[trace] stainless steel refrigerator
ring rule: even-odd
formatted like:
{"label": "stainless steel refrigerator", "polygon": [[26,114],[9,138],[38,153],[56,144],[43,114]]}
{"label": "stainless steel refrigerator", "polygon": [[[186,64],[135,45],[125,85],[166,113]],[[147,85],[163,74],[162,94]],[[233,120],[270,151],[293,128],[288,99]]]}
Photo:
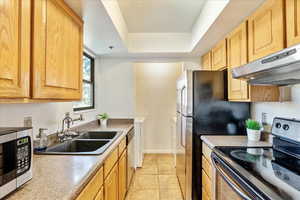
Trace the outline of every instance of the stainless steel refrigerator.
{"label": "stainless steel refrigerator", "polygon": [[183,73],[177,82],[177,132],[176,172],[183,195],[185,200],[201,200],[202,190],[201,174],[202,164],[201,160],[202,156],[202,144],[200,138],[203,135],[246,135],[245,120],[250,117],[250,103],[227,102],[227,72],[207,71],[188,71]]}

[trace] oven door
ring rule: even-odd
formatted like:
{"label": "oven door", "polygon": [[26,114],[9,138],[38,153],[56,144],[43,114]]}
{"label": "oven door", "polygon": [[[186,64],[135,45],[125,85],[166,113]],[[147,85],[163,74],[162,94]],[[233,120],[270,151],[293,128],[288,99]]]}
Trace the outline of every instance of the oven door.
{"label": "oven door", "polygon": [[216,200],[262,200],[262,199],[258,194],[254,192],[253,188],[250,188],[249,186],[232,168],[215,153],[213,152],[211,155],[213,165],[216,170],[215,197]]}

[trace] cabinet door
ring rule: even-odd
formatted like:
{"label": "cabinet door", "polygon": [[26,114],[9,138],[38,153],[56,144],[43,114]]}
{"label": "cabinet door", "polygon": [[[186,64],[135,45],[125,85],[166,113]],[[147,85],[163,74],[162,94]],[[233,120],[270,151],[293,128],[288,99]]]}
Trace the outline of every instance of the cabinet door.
{"label": "cabinet door", "polygon": [[209,70],[210,72],[211,68],[211,52],[210,52],[206,53],[206,54],[202,56],[202,69],[205,70]]}
{"label": "cabinet door", "polygon": [[235,79],[232,77],[232,73],[231,71],[234,67],[238,67],[247,63],[247,26],[246,21],[239,26],[231,33],[229,35],[227,38],[227,52],[228,60],[227,58],[228,64],[228,92],[229,100],[245,100],[249,98],[248,85],[246,81],[238,80],[240,79]]}
{"label": "cabinet door", "polygon": [[212,61],[212,70],[214,70],[216,71],[225,69],[227,67],[226,48],[226,41],[225,39],[221,41],[212,49],[211,53]]}
{"label": "cabinet door", "polygon": [[20,1],[14,0],[0,0],[0,70],[0,98],[24,98],[29,97],[30,71],[30,26],[31,4],[31,0],[24,0]]}
{"label": "cabinet door", "polygon": [[33,82],[32,80],[33,86],[32,90],[34,99],[48,99],[77,100],[81,99],[82,77],[82,66],[83,44],[82,37],[83,23],[81,19],[65,4],[63,0],[35,0],[34,7],[34,15],[33,19],[34,23],[33,34]]}
{"label": "cabinet door", "polygon": [[113,168],[112,170],[106,179],[104,183],[105,196],[105,200],[118,200],[119,190],[118,187],[118,165],[116,164]]}
{"label": "cabinet door", "polygon": [[124,150],[124,151],[120,158],[119,163],[119,200],[123,200],[125,199],[127,182],[127,150]]}
{"label": "cabinet door", "polygon": [[286,0],[286,18],[287,44],[288,47],[291,46],[295,45],[299,43],[300,43],[300,4],[299,0]]}
{"label": "cabinet door", "polygon": [[276,52],[282,50],[284,47],[284,19],[283,10],[284,12],[283,0],[267,0],[254,14],[250,16],[248,20],[249,36],[249,61],[253,61],[260,58]]}
{"label": "cabinet door", "polygon": [[102,187],[96,196],[94,200],[104,200],[104,194],[103,187]]}

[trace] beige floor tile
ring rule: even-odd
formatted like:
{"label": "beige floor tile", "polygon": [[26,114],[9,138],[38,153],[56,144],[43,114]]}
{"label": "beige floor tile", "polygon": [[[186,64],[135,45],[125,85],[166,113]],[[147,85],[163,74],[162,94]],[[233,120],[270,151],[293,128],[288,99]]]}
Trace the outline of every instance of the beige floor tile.
{"label": "beige floor tile", "polygon": [[167,163],[158,163],[158,173],[161,174],[176,174],[176,168],[174,166]]}
{"label": "beige floor tile", "polygon": [[155,154],[145,154],[143,162],[143,166],[154,164],[157,164],[157,155]]}
{"label": "beige floor tile", "polygon": [[159,190],[157,189],[143,189],[139,190],[129,191],[128,196],[127,194],[126,200],[159,200]]}
{"label": "beige floor tile", "polygon": [[160,189],[179,189],[179,185],[178,180],[176,176],[177,175],[160,175],[158,176],[159,178],[159,185]]}
{"label": "beige floor tile", "polygon": [[174,165],[174,156],[171,154],[159,154],[161,155],[157,155],[157,160],[158,164],[164,163],[167,164]]}
{"label": "beige floor tile", "polygon": [[163,189],[165,190],[160,190],[160,200],[183,200],[181,192],[179,189]]}
{"label": "beige floor tile", "polygon": [[136,172],[137,175],[140,174],[157,175],[158,175],[158,168],[156,164],[147,164],[149,165],[145,165],[142,167],[137,169]]}
{"label": "beige floor tile", "polygon": [[135,176],[131,187],[132,187],[133,190],[146,189],[159,189],[158,175],[150,175],[136,174],[136,176]]}

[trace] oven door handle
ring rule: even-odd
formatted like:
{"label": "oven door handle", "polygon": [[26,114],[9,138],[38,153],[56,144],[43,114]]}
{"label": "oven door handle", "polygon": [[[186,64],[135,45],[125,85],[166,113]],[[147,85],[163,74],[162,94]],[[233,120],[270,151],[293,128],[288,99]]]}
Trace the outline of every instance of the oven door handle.
{"label": "oven door handle", "polygon": [[212,153],[211,155],[212,161],[213,164],[216,169],[229,186],[243,198],[243,199],[248,200],[252,200],[252,198],[250,197],[242,191],[241,187],[233,181],[232,180],[226,173],[222,168],[222,161],[214,154],[216,153]]}

